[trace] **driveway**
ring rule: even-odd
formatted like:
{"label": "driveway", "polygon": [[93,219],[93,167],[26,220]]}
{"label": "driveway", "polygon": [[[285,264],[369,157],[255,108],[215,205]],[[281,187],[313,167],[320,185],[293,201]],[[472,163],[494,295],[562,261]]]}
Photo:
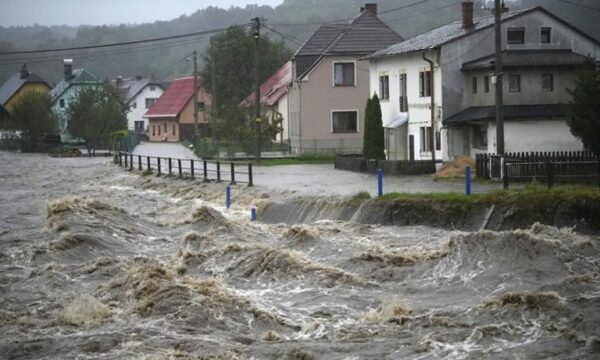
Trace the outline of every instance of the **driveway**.
{"label": "driveway", "polygon": [[143,142],[134,148],[133,155],[139,155],[146,156],[170,158],[179,159],[199,159],[193,152],[182,145],[178,143],[154,142]]}

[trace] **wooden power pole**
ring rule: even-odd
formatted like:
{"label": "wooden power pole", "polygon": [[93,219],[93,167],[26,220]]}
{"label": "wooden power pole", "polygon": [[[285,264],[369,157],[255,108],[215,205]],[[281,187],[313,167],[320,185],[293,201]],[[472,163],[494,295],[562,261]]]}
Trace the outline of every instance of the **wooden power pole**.
{"label": "wooden power pole", "polygon": [[494,10],[495,20],[495,78],[496,82],[495,86],[496,110],[496,153],[499,155],[504,155],[504,125],[503,102],[503,84],[502,61],[502,43],[501,20],[501,16],[504,6],[501,7],[501,0],[495,0],[495,6]]}
{"label": "wooden power pole", "polygon": [[201,135],[198,120],[198,82],[197,59],[197,51],[193,51],[194,73],[194,90],[193,94],[194,100],[193,98],[194,104],[194,138]]}
{"label": "wooden power pole", "polygon": [[260,30],[261,22],[259,17],[257,17],[252,19],[253,23],[253,33],[255,40],[255,67],[254,71],[255,83],[255,117],[256,139],[255,160],[260,163],[261,160],[261,123],[262,121],[261,116],[260,93],[259,63],[259,48]]}

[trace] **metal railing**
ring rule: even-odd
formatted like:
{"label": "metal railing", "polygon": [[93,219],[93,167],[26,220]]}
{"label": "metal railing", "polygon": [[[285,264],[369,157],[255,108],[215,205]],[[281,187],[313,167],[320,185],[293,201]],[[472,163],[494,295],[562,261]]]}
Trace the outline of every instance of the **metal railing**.
{"label": "metal railing", "polygon": [[119,152],[114,155],[114,163],[131,171],[134,170],[144,171],[148,173],[156,172],[157,176],[165,175],[172,176],[176,176],[181,179],[185,178],[193,180],[198,179],[205,181],[228,181],[232,184],[240,183],[247,184],[250,186],[254,186],[252,164],[244,162],[227,162],[163,157],[136,155],[125,152]]}
{"label": "metal railing", "polygon": [[600,161],[585,161],[569,162],[565,161],[527,162],[513,162],[505,161],[502,165],[502,176],[504,189],[509,189],[509,181],[531,181],[534,179],[537,181],[545,182],[549,189],[553,187],[555,183],[568,183],[589,184],[600,185]]}

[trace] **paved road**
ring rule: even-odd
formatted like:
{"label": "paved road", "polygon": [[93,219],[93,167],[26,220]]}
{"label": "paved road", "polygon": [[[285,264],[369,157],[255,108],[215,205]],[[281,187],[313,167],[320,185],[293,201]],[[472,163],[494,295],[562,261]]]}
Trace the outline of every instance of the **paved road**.
{"label": "paved road", "polygon": [[[364,190],[373,195],[377,195],[377,180],[375,175],[358,173],[334,169],[332,164],[317,165],[253,166],[254,182],[256,186],[264,187],[267,192],[269,189],[309,195],[352,195]],[[419,193],[442,192],[464,192],[464,182],[459,180],[437,180],[430,176],[384,176],[384,192],[400,192]],[[167,143],[142,143],[135,148],[133,155],[152,156],[160,156],[161,158],[198,159],[190,150],[179,144]],[[493,191],[502,189],[502,185],[485,182],[476,182],[472,184],[472,193]],[[241,181],[246,181],[246,167],[236,167],[236,180]],[[222,178],[225,182],[230,178],[229,165],[221,165]],[[209,178],[216,178],[216,164],[208,163]],[[201,177],[201,163],[195,163],[196,177]],[[189,162],[182,162],[182,172],[189,173]],[[163,160],[161,165],[163,174],[167,172],[167,161]],[[173,161],[173,174],[178,174],[177,163]],[[157,164],[156,159],[152,159],[152,166],[155,170]],[[134,158],[134,168],[138,167],[137,158]],[[143,169],[146,164],[142,161]]]}

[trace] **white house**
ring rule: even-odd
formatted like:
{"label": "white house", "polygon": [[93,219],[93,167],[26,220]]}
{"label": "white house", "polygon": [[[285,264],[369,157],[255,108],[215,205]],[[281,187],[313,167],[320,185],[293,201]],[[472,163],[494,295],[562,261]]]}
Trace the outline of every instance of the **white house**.
{"label": "white house", "polygon": [[[388,127],[386,142],[389,159],[431,159],[433,145],[436,159],[448,160],[463,154],[473,156],[479,152],[496,152],[495,109],[495,87],[492,83],[494,68],[494,15],[473,19],[473,2],[462,2],[462,20],[432,30],[379,51],[370,56],[370,80],[371,92],[377,92],[381,100],[384,127]],[[505,152],[536,151],[565,151],[582,149],[582,143],[572,136],[566,124],[566,104],[570,99],[567,89],[574,87],[574,80],[583,70],[592,68],[595,61],[600,58],[599,42],[540,6],[515,12],[502,13],[502,50],[504,76]],[[431,62],[433,66],[433,92],[431,88]]]}
{"label": "white house", "polygon": [[117,78],[116,85],[121,89],[121,93],[124,100],[125,104],[129,106],[129,111],[127,115],[128,123],[128,129],[132,130],[136,132],[146,134],[148,130],[148,120],[143,117],[147,110],[158,100],[165,90],[165,86],[161,83],[150,79],[139,76],[129,79]]}

